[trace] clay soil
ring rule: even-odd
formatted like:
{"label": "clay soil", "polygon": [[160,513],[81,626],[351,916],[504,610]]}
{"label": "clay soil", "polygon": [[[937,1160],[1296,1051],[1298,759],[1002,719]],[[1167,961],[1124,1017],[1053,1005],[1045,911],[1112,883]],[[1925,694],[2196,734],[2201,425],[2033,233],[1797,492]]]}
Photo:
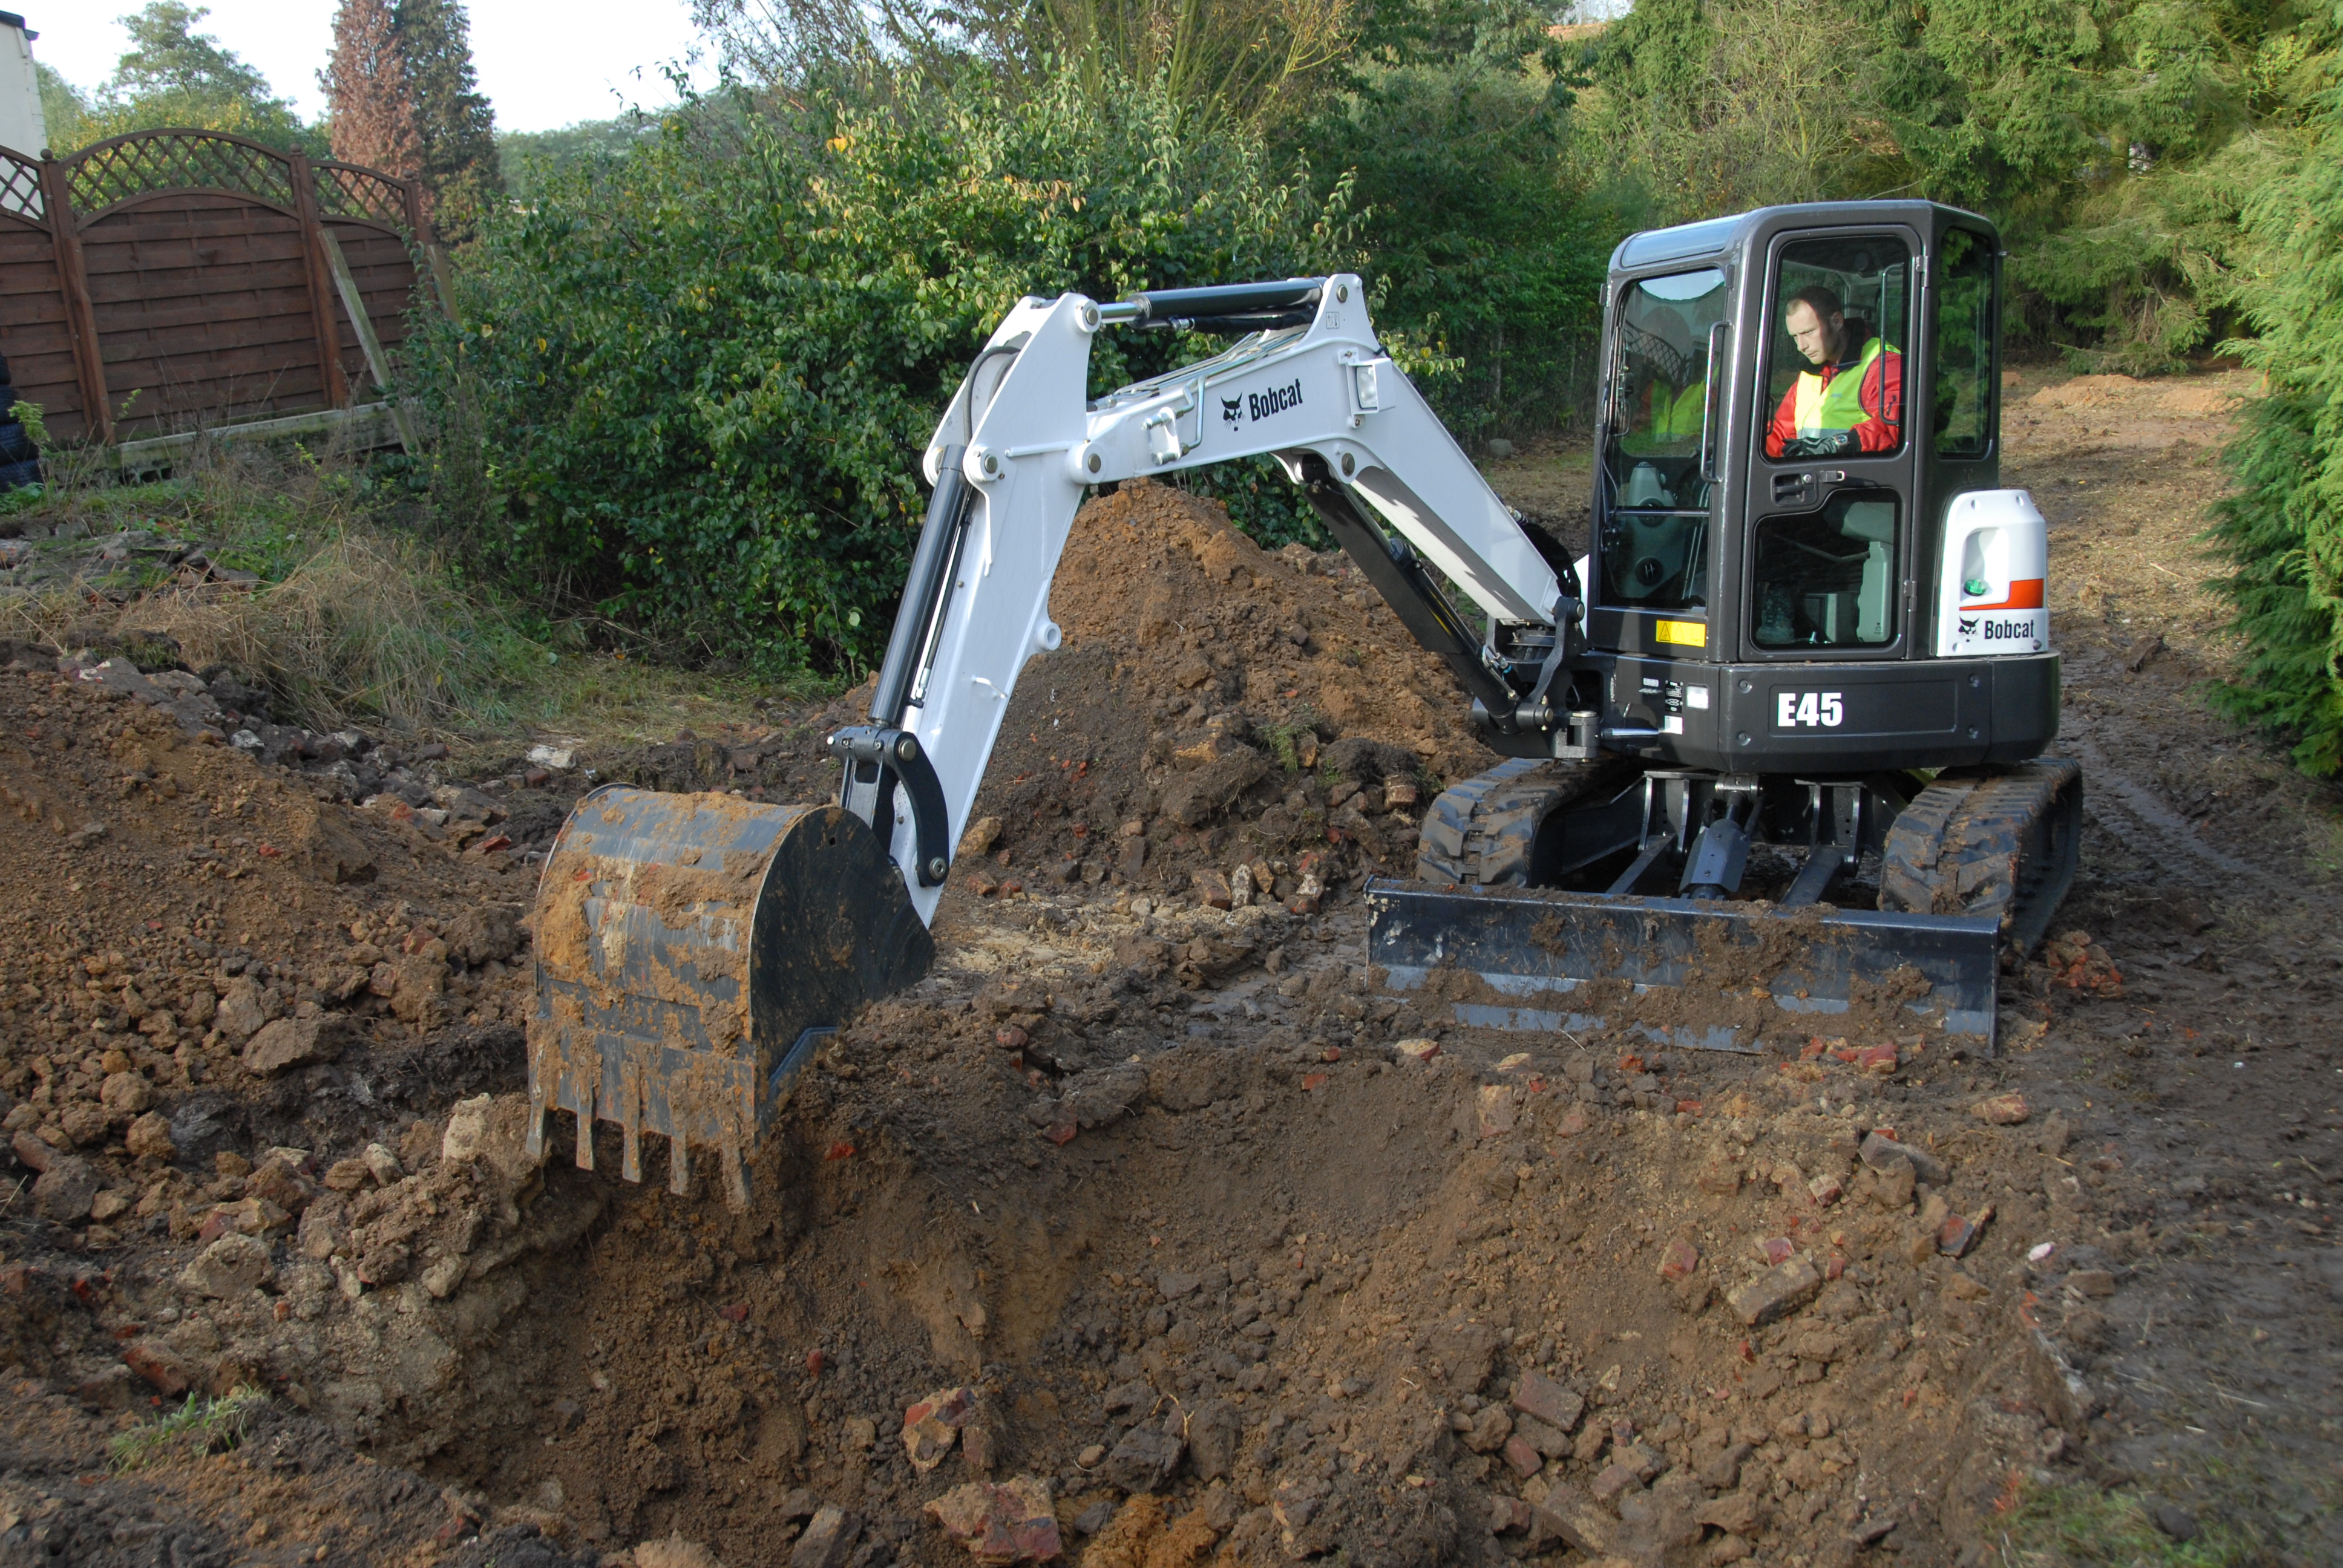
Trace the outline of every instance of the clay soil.
{"label": "clay soil", "polygon": [[[757,1154],[746,1213],[701,1181],[673,1197],[655,1139],[642,1186],[623,1182],[611,1129],[591,1172],[522,1153],[526,930],[536,856],[569,800],[601,779],[799,800],[830,788],[818,737],[857,708],[746,710],[706,732],[534,775],[514,744],[447,763],[441,787],[496,782],[504,844],[331,792],[48,667],[0,671],[1,1088],[15,1162],[0,1231],[0,1563],[958,1563],[972,1558],[923,1506],[982,1476],[1045,1498],[1063,1557],[1097,1565],[1221,1563],[2014,1563],[2075,1500],[2115,1496],[2175,1560],[2318,1563],[2343,1557],[2336,1514],[2343,1055],[2336,1050],[2338,803],[2204,704],[2231,654],[2196,537],[2223,481],[2213,453],[2240,381],[2161,383],[2032,377],[2010,388],[2010,470],[2051,517],[2054,625],[2068,675],[2063,749],[2085,763],[2089,813],[2082,873],[2051,950],[2005,978],[2000,1053],[1979,1059],[1860,1013],[1825,1036],[1776,1029],[1755,1056],[1655,1050],[1630,1028],[1523,1036],[1458,1027],[1442,997],[1388,995],[1364,965],[1362,879],[1405,870],[1430,792],[1486,767],[1444,678],[1339,560],[1261,551],[1178,491],[1135,486],[1085,510],[1051,601],[1067,646],[1025,675],[939,921],[936,970],[836,1039]],[[259,1390],[131,1463],[108,1448],[233,1389]],[[957,1388],[968,1406],[908,1434],[907,1409]],[[1571,521],[1541,470],[1523,507]]]}

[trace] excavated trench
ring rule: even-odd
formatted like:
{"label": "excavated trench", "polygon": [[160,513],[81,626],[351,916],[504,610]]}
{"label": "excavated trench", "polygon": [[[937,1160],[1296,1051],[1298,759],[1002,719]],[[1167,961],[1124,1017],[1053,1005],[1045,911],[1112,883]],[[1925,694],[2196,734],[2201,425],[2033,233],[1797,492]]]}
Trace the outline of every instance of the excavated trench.
{"label": "excavated trench", "polygon": [[[22,1419],[0,1449],[0,1560],[942,1564],[1059,1555],[1095,1564],[1287,1562],[1981,1563],[2025,1489],[2077,1474],[2217,1506],[2152,1439],[2222,1418],[2148,1400],[2200,1369],[2142,1362],[2176,1287],[2221,1292],[2207,1204],[2249,1202],[2250,1183],[2192,1175],[2157,1118],[2283,1133],[2314,1079],[2318,897],[2287,902],[2272,786],[2212,797],[2225,855],[2269,872],[2248,911],[2098,807],[2067,934],[2005,980],[2002,1056],[1966,1057],[1882,1000],[1828,1026],[1756,1019],[1757,1055],[1654,1050],[1624,1006],[1595,1033],[1501,1034],[1456,1025],[1452,984],[1392,996],[1364,967],[1360,879],[1408,859],[1425,790],[1484,767],[1432,665],[1332,562],[1262,553],[1178,493],[1138,486],[1089,511],[1052,601],[1070,648],[1024,683],[939,925],[936,973],[837,1038],[754,1160],[745,1213],[700,1180],[673,1197],[653,1138],[641,1186],[619,1181],[617,1130],[599,1129],[596,1172],[521,1154],[527,869],[405,817],[319,803],[297,781],[39,668],[0,675],[0,847],[46,891],[5,916],[5,1108],[20,1185],[0,1231],[0,1343]],[[606,760],[606,775],[790,799],[821,792],[816,738],[852,703]],[[2187,792],[2132,756],[2117,660],[2083,628],[2076,735],[2117,801]],[[196,1395],[258,1387],[238,1442],[206,1426],[143,1468],[107,1473],[104,1443]],[[2275,1504],[2316,1422],[2244,1430]],[[1640,1021],[1750,1012],[1740,971]],[[2285,1192],[2296,1247],[2328,1246],[2318,1197]],[[2316,1357],[2282,1326],[2265,1337],[2318,1404]],[[2205,1083],[2195,1058],[2214,1040],[2265,1070]],[[2268,968],[2296,989],[2242,1015],[2236,978]],[[2252,1278],[2294,1290],[2286,1258]]]}

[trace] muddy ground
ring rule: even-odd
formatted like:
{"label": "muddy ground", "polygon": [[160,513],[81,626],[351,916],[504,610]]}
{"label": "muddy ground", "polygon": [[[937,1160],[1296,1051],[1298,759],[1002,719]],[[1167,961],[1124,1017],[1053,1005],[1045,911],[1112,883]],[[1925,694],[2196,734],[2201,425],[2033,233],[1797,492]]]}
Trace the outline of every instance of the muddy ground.
{"label": "muddy ground", "polygon": [[[27,653],[0,677],[0,851],[15,893],[0,922],[0,1070],[15,1186],[0,1226],[0,1352],[15,1417],[0,1434],[0,1563],[960,1563],[987,1524],[991,1561],[1048,1552],[1095,1564],[1283,1562],[1986,1563],[2034,1499],[2121,1489],[2205,1561],[2323,1563],[2343,1557],[2336,1493],[2343,1054],[2336,1048],[2338,803],[2207,710],[2200,691],[2228,658],[2197,545],[2235,378],[2142,384],[2096,377],[2012,387],[2009,470],[2051,517],[2054,626],[2069,681],[2062,749],[2085,762],[2090,802],[2083,870],[2051,950],[2005,981],[2001,1055],[1985,1060],[1885,1029],[1770,1035],[1762,1056],[1654,1050],[1635,1034],[1521,1036],[1464,1029],[1364,972],[1361,879],[1405,868],[1428,791],[1486,766],[1437,671],[1338,561],[1261,552],[1173,492],[1134,487],[1088,512],[1052,600],[1068,648],[1025,678],[940,921],[937,971],[838,1039],[754,1163],[752,1208],[666,1193],[655,1140],[644,1186],[619,1181],[614,1132],[591,1174],[520,1151],[527,909],[540,846],[580,789],[610,778],[793,800],[827,789],[818,735],[854,709],[765,710],[657,748],[532,764],[518,743],[441,759],[268,729],[215,683],[166,709]],[[1534,454],[1523,505],[1569,524]]]}

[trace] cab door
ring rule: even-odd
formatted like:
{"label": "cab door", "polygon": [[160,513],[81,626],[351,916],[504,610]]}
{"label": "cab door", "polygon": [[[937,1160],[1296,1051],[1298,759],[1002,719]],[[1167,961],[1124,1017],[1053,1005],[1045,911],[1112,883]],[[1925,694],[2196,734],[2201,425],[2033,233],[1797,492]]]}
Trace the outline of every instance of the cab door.
{"label": "cab door", "polygon": [[[1956,719],[1954,693],[1907,689],[1897,669],[1916,645],[1912,593],[1916,457],[1906,393],[1915,367],[1921,236],[1903,224],[1780,232],[1766,246],[1755,417],[1740,561],[1739,659],[1785,668],[1753,693],[1769,745],[1835,742],[1952,728]],[[1801,680],[1796,667],[1823,663],[1883,666],[1876,679]]]}

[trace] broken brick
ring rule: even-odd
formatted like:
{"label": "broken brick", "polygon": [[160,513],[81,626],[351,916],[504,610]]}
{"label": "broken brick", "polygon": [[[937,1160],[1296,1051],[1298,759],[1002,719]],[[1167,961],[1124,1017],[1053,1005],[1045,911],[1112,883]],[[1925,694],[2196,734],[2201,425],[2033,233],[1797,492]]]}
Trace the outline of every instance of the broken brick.
{"label": "broken brick", "polygon": [[1806,1305],[1821,1292],[1822,1277],[1805,1255],[1797,1254],[1726,1292],[1727,1302],[1745,1324],[1753,1327],[1775,1321]]}
{"label": "broken brick", "polygon": [[1064,1548],[1047,1483],[1025,1475],[1001,1483],[968,1483],[927,1503],[923,1511],[969,1551],[976,1562],[989,1565],[1046,1562],[1059,1557]]}
{"label": "broken brick", "polygon": [[1699,1251],[1688,1241],[1677,1238],[1664,1248],[1659,1270],[1660,1277],[1673,1283],[1679,1283],[1690,1278],[1697,1270],[1700,1261]]}
{"label": "broken brick", "polygon": [[1988,1205],[1974,1217],[1966,1217],[1956,1213],[1948,1214],[1939,1229],[1937,1235],[1938,1250],[1945,1254],[1956,1259],[1965,1255],[1975,1244],[1982,1230],[1993,1216],[1993,1208]]}
{"label": "broken brick", "polygon": [[2023,1094],[2010,1093],[1988,1098],[1973,1104],[1969,1109],[1970,1115],[1991,1125],[2005,1126],[2019,1124],[2026,1121],[2030,1115],[2030,1108]]}
{"label": "broken brick", "polygon": [[1519,1476],[1524,1479],[1535,1474],[1544,1465],[1544,1456],[1519,1432],[1506,1439],[1500,1452],[1506,1464]]}
{"label": "broken brick", "polygon": [[1578,1393],[1537,1372],[1523,1372],[1510,1402],[1513,1409],[1565,1433],[1574,1427],[1584,1411],[1585,1402]]}

